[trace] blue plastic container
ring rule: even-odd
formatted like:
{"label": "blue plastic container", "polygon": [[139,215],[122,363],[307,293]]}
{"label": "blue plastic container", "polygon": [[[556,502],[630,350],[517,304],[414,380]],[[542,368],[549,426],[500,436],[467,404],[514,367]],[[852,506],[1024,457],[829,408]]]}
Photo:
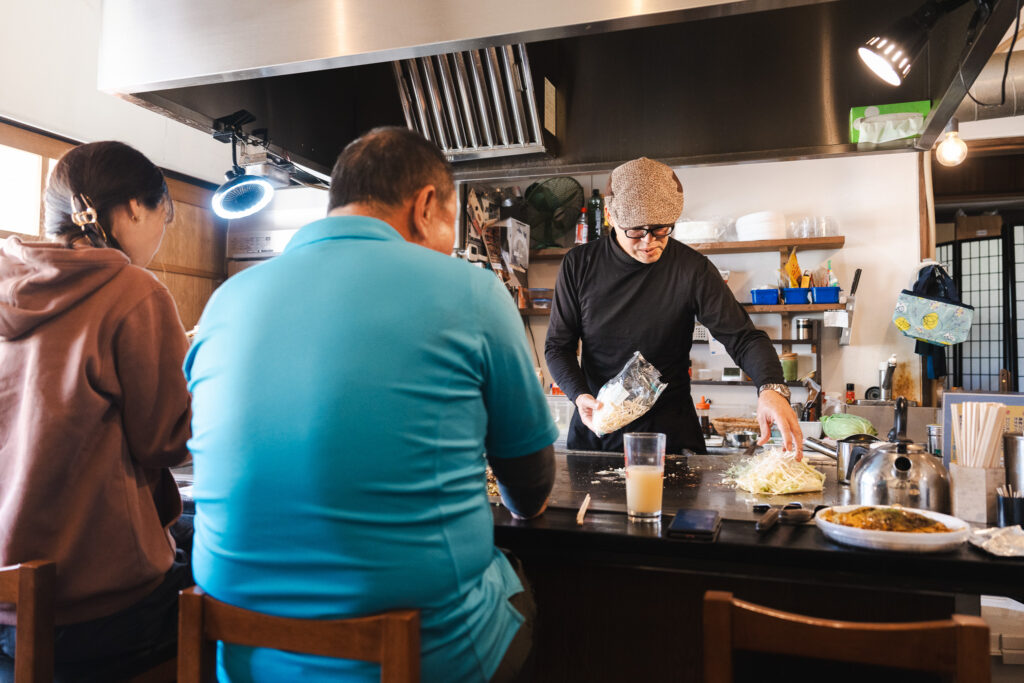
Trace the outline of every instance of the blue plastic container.
{"label": "blue plastic container", "polygon": [[754,289],[749,291],[751,291],[752,303],[756,305],[777,305],[779,302],[779,293],[778,289]]}
{"label": "blue plastic container", "polygon": [[834,287],[815,287],[811,288],[812,297],[813,303],[826,304],[838,303],[839,299],[840,287],[836,286]]}
{"label": "blue plastic container", "polygon": [[809,304],[811,288],[782,288],[784,303],[790,305],[794,304],[798,305],[803,304]]}

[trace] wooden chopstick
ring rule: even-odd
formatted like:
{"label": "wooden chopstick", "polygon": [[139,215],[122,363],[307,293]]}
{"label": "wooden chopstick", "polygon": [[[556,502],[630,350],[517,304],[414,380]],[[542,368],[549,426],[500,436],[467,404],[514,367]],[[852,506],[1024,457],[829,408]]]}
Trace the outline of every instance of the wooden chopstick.
{"label": "wooden chopstick", "polygon": [[576,519],[577,525],[583,525],[584,517],[589,506],[591,499],[591,495],[588,493],[582,503],[577,514]]}

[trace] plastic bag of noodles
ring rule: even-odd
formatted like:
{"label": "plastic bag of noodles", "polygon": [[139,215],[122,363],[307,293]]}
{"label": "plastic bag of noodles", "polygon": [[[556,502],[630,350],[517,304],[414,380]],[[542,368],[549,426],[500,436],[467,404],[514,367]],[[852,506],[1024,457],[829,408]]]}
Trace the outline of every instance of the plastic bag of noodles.
{"label": "plastic bag of noodles", "polygon": [[636,351],[620,372],[602,386],[596,398],[602,405],[594,413],[592,422],[597,434],[603,436],[623,428],[648,412],[668,385],[661,381],[660,372],[637,351]]}

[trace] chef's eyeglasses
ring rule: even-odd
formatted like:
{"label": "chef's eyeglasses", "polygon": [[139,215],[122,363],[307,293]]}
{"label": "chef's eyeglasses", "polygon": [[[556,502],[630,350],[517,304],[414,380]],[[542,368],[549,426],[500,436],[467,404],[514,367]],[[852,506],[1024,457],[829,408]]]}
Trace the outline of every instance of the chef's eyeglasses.
{"label": "chef's eyeglasses", "polygon": [[674,230],[674,224],[667,224],[665,225],[655,225],[643,226],[632,228],[627,228],[623,229],[625,236],[631,239],[640,239],[644,237],[648,234],[658,238],[668,236]]}

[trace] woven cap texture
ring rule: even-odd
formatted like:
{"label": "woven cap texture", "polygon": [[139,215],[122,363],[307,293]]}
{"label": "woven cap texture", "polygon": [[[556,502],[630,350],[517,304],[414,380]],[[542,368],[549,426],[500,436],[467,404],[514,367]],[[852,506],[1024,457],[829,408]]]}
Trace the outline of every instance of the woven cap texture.
{"label": "woven cap texture", "polygon": [[641,157],[616,167],[611,174],[610,188],[612,197],[609,207],[609,213],[616,226],[623,228],[662,224],[674,224],[680,217],[684,202],[683,188],[675,173],[669,166],[645,157]]}

